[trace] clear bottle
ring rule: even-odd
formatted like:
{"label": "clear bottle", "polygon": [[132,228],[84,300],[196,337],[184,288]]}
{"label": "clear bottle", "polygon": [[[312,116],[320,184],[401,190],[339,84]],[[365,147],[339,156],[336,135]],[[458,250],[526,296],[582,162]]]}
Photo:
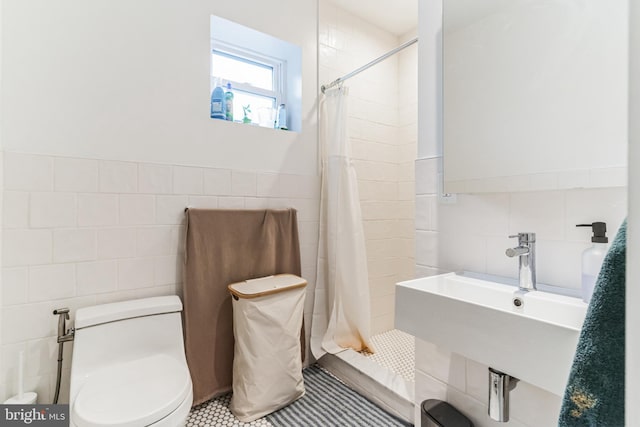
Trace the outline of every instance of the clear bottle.
{"label": "clear bottle", "polygon": [[227,86],[227,90],[225,93],[225,99],[226,119],[228,121],[233,121],[234,119],[234,95],[232,91],[231,83],[227,83],[226,88]]}
{"label": "clear bottle", "polygon": [[608,239],[606,235],[606,223],[602,222],[595,222],[591,224],[580,224],[575,227],[591,227],[593,234],[591,240],[593,245],[584,251],[582,255],[582,300],[588,304],[591,299],[602,265],[608,249]]}
{"label": "clear bottle", "polygon": [[219,119],[226,120],[225,103],[225,95],[224,90],[219,83],[216,83],[216,86],[211,95],[211,105],[210,103],[211,110],[210,117],[214,119]]}
{"label": "clear bottle", "polygon": [[281,104],[278,108],[276,119],[275,128],[277,129],[288,130],[287,123],[287,113],[285,104]]}

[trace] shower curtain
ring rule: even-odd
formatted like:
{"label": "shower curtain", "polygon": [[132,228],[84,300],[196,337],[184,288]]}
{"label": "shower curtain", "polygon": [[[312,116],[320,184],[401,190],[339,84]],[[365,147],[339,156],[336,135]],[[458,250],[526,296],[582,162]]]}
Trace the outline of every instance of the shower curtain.
{"label": "shower curtain", "polygon": [[350,146],[347,134],[347,88],[341,87],[327,90],[321,104],[320,132],[322,188],[321,193],[317,274],[311,338],[311,351],[316,359],[327,353],[336,353],[348,348],[358,351],[365,350],[373,351],[370,345],[370,302],[365,243],[356,173],[350,159]]}

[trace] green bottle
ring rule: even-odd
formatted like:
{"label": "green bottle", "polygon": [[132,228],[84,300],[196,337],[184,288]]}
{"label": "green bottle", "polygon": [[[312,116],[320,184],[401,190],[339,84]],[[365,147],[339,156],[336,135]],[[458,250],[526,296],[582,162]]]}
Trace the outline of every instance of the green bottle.
{"label": "green bottle", "polygon": [[232,91],[231,90],[231,83],[227,83],[227,90],[225,94],[226,112],[226,120],[228,121],[232,121],[234,120],[233,115],[233,103],[234,95]]}

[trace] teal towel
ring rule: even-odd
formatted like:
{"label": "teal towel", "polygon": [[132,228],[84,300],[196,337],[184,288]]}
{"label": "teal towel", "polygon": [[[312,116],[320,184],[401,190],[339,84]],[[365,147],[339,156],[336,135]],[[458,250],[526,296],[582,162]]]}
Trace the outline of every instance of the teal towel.
{"label": "teal towel", "polygon": [[563,426],[624,427],[625,341],[625,287],[626,219],[619,230],[604,260],[586,316],[579,340],[563,401],[558,426]]}

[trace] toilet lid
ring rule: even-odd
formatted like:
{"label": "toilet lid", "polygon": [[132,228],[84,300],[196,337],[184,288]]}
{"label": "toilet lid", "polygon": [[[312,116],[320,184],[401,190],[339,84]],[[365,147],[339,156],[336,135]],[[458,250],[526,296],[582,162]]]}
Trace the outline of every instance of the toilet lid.
{"label": "toilet lid", "polygon": [[185,364],[165,355],[157,355],[117,365],[102,370],[88,378],[86,382],[79,391],[73,406],[73,419],[76,424],[83,427],[105,427],[109,426],[130,427],[148,426],[173,412],[187,397],[192,386],[189,372]]}

